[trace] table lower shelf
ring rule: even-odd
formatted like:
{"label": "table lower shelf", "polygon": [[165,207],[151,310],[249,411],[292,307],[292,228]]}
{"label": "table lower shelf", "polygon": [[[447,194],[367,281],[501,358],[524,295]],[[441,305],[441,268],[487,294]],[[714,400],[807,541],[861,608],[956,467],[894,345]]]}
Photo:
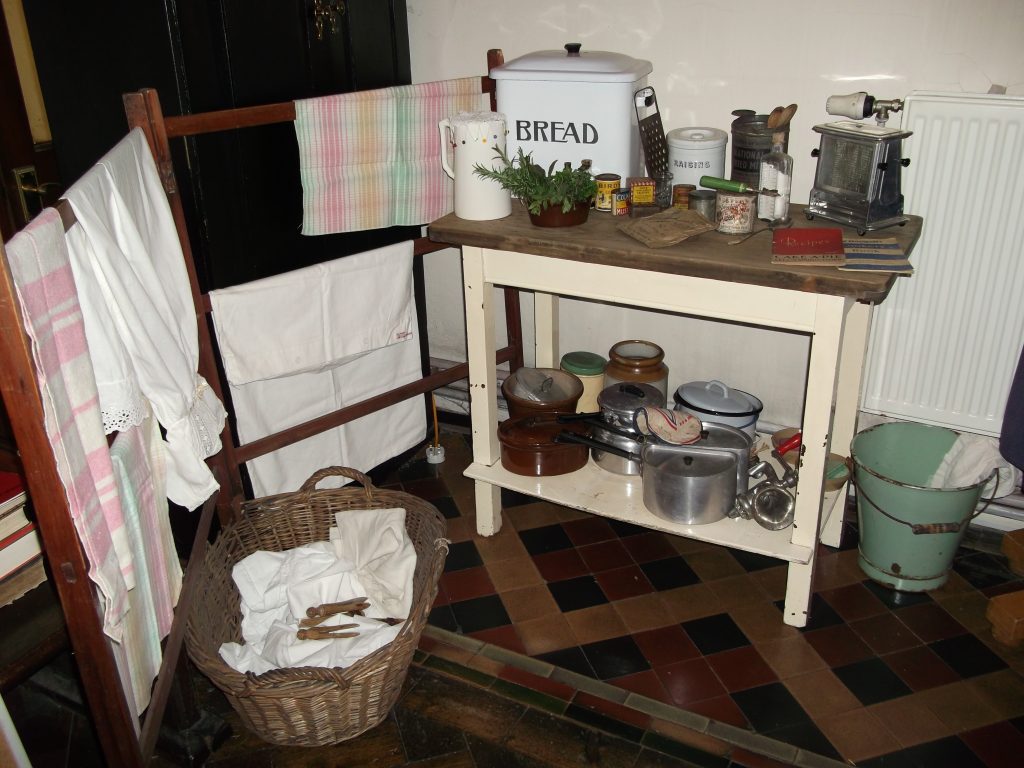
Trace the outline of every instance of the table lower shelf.
{"label": "table lower shelf", "polygon": [[[771,531],[760,526],[755,521],[729,518],[705,525],[681,525],[655,516],[643,504],[641,478],[617,475],[602,469],[589,459],[587,465],[578,471],[563,475],[547,477],[533,477],[513,474],[504,469],[499,462],[491,466],[473,462],[464,472],[467,477],[572,508],[631,523],[644,527],[777,558],[788,562],[804,564],[810,562],[811,548],[790,542],[791,530]],[[841,492],[827,493],[823,507],[827,511],[833,507]]]}

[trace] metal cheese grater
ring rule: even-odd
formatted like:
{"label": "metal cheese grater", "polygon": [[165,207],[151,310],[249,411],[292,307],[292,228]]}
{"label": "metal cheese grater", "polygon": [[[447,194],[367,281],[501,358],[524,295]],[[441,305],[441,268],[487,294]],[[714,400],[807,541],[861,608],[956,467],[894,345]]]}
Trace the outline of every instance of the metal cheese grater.
{"label": "metal cheese grater", "polygon": [[638,122],[639,131],[648,175],[655,177],[669,172],[669,164],[668,147],[654,89],[650,87],[644,87],[635,92],[634,101]]}

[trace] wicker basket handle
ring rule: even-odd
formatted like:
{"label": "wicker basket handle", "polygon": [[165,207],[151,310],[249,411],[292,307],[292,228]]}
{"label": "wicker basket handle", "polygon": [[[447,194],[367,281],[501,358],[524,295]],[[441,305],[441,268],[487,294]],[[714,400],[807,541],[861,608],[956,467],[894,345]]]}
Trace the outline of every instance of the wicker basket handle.
{"label": "wicker basket handle", "polygon": [[[326,686],[325,690],[331,691],[336,686],[345,691],[351,686],[341,668],[303,667],[299,668],[275,669],[256,676],[253,672],[245,673],[244,680],[236,692],[239,697],[254,696],[269,698],[291,698],[296,696],[295,684],[305,682],[321,682]],[[306,696],[316,693],[306,688],[301,695]]]}
{"label": "wicker basket handle", "polygon": [[318,470],[305,481],[300,488],[300,492],[309,492],[315,490],[316,485],[325,478],[336,476],[344,476],[359,483],[363,486],[368,500],[372,501],[375,487],[369,477],[355,469],[338,466],[333,466]]}

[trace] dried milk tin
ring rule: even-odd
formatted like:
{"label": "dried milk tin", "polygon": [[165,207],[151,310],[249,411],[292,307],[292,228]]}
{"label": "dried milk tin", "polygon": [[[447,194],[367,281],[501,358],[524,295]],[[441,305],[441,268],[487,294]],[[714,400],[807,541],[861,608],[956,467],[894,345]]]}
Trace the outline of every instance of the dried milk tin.
{"label": "dried milk tin", "polygon": [[746,234],[752,232],[754,222],[756,218],[756,192],[735,192],[717,191],[716,196],[716,219],[718,224],[717,228],[719,232],[731,234]]}

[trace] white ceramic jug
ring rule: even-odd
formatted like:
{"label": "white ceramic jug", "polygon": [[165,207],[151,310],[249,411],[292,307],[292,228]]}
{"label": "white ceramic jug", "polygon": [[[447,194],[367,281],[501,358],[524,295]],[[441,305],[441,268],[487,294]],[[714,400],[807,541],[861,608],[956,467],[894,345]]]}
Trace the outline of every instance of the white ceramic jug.
{"label": "white ceramic jug", "polygon": [[[439,124],[442,168],[454,181],[454,211],[457,217],[469,220],[492,220],[508,216],[511,211],[511,195],[494,180],[482,178],[474,173],[474,165],[478,164],[498,169],[502,164],[494,149],[506,150],[506,122],[504,114],[493,112],[462,112],[452,118],[443,120]],[[451,166],[448,159],[450,151],[452,158]]]}

